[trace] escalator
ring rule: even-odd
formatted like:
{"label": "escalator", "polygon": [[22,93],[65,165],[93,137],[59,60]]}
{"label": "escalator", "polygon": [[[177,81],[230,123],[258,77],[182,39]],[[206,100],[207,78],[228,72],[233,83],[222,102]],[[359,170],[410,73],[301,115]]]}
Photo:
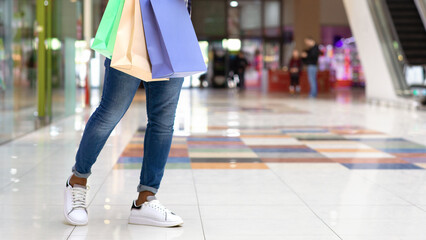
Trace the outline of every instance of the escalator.
{"label": "escalator", "polygon": [[424,26],[418,9],[414,0],[386,0],[390,15],[393,22],[394,28],[398,36],[404,55],[406,63],[411,66],[419,66],[426,65],[426,31]]}
{"label": "escalator", "polygon": [[368,87],[366,92],[369,101],[374,102],[412,107],[420,107],[419,102],[426,105],[426,83],[425,75],[426,63],[426,0],[343,0],[352,31],[356,39],[361,58],[366,75]]}
{"label": "escalator", "polygon": [[371,8],[376,16],[376,22],[381,32],[381,37],[385,44],[388,58],[393,72],[393,79],[394,87],[398,95],[402,97],[415,98],[421,105],[426,106],[426,5],[426,0],[369,0]]}

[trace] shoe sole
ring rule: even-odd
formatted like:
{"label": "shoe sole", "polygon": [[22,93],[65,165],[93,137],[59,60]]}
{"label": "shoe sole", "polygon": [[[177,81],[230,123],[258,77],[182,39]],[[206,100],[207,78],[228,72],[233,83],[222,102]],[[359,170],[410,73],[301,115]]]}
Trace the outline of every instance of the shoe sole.
{"label": "shoe sole", "polygon": [[161,222],[149,219],[143,218],[129,217],[129,224],[144,225],[159,227],[172,227],[181,226],[183,223],[183,221],[175,222]]}
{"label": "shoe sole", "polygon": [[[63,211],[66,222],[71,225],[78,226],[84,226],[88,224],[88,220],[85,222],[76,222],[69,218],[67,211],[66,213],[65,204],[65,200],[64,202],[64,211]],[[64,198],[66,198],[66,193],[64,190]]]}
{"label": "shoe sole", "polygon": [[83,223],[79,223],[75,222],[69,218],[67,214],[64,213],[65,218],[67,223],[74,226],[84,226],[88,224],[88,221]]}

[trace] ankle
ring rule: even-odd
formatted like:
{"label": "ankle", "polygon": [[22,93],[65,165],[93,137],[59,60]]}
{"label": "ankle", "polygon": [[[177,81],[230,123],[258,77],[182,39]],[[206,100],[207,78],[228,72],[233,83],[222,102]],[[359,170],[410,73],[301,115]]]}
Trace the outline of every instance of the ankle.
{"label": "ankle", "polygon": [[69,183],[73,188],[75,184],[83,186],[86,186],[87,184],[87,179],[85,178],[80,178],[74,175],[72,175],[69,181]]}
{"label": "ankle", "polygon": [[147,202],[147,198],[150,196],[155,196],[155,194],[151,192],[147,191],[142,191],[144,192],[140,192],[137,200],[136,201],[136,205],[138,206],[146,202]]}

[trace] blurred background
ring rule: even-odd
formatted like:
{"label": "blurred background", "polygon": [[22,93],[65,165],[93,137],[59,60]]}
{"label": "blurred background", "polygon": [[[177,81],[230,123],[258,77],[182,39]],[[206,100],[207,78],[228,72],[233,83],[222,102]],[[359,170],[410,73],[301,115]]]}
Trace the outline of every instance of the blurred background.
{"label": "blurred background", "polygon": [[[366,92],[369,99],[400,101],[399,97],[410,98],[416,97],[421,103],[424,89],[426,54],[424,23],[425,0],[379,0],[346,1],[338,0],[241,0],[237,1],[221,0],[196,0],[193,4],[192,19],[208,69],[207,73],[187,78],[184,84],[186,88],[235,88],[238,84],[238,76],[233,70],[233,63],[239,52],[243,52],[248,65],[244,74],[246,88],[266,92],[289,92],[289,75],[286,71],[294,48],[300,51],[305,49],[304,38],[310,36],[318,42],[321,53],[319,60],[318,89],[320,93],[329,93],[338,88],[355,89],[361,93]],[[0,143],[35,129],[44,123],[72,114],[90,103],[95,104],[99,99],[99,90],[102,86],[103,58],[89,49],[90,42],[94,35],[108,0],[85,1],[81,0],[0,0],[0,110],[2,114],[0,129]],[[310,92],[306,74],[302,73],[300,83],[302,93]]]}
{"label": "blurred background", "polygon": [[[377,240],[426,239],[426,145],[426,85],[425,81],[426,53],[426,0],[193,0],[191,17],[208,72],[186,78],[178,107],[172,148],[160,197],[186,219],[185,227],[168,230],[127,226],[129,205],[133,199],[141,165],[146,121],[145,97],[142,85],[129,111],[112,133],[94,168],[94,175],[90,180],[89,210],[93,212],[89,226],[76,228],[62,223],[62,196],[65,179],[69,174],[87,120],[100,102],[103,84],[105,58],[89,49],[109,0],[0,0],[0,239],[138,239],[147,235],[147,239],[245,239],[342,239]],[[318,49],[316,82],[318,94],[312,94],[307,61],[300,59],[314,47]]]}

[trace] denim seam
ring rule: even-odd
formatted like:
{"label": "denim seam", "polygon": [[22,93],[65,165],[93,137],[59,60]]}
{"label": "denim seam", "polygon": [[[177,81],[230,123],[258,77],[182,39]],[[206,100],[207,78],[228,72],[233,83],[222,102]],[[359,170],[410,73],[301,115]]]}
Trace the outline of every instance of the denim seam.
{"label": "denim seam", "polygon": [[72,171],[75,176],[81,178],[88,178],[91,174],[91,172],[87,173],[81,173],[77,171],[75,165],[72,167]]}
{"label": "denim seam", "polygon": [[[150,123],[149,116],[150,110],[151,108],[150,103],[152,103],[151,98],[151,83],[150,85],[148,81],[146,84],[146,95],[147,99],[146,103],[147,113],[147,125],[151,124]],[[138,191],[139,191],[141,186],[144,186],[150,188],[149,186],[146,186],[142,184],[143,180],[144,177],[145,179],[145,175],[143,174],[144,170],[144,165],[146,165],[146,161],[143,161],[143,163],[141,167],[141,175],[140,182],[138,187]],[[144,155],[143,159],[144,158],[149,154],[145,154],[145,150],[146,152],[149,148],[149,142],[146,138],[149,127],[147,126],[144,139]]]}
{"label": "denim seam", "polygon": [[137,191],[140,192],[147,191],[151,192],[155,194],[158,192],[158,189],[148,186],[140,184],[139,184],[137,188]]}

